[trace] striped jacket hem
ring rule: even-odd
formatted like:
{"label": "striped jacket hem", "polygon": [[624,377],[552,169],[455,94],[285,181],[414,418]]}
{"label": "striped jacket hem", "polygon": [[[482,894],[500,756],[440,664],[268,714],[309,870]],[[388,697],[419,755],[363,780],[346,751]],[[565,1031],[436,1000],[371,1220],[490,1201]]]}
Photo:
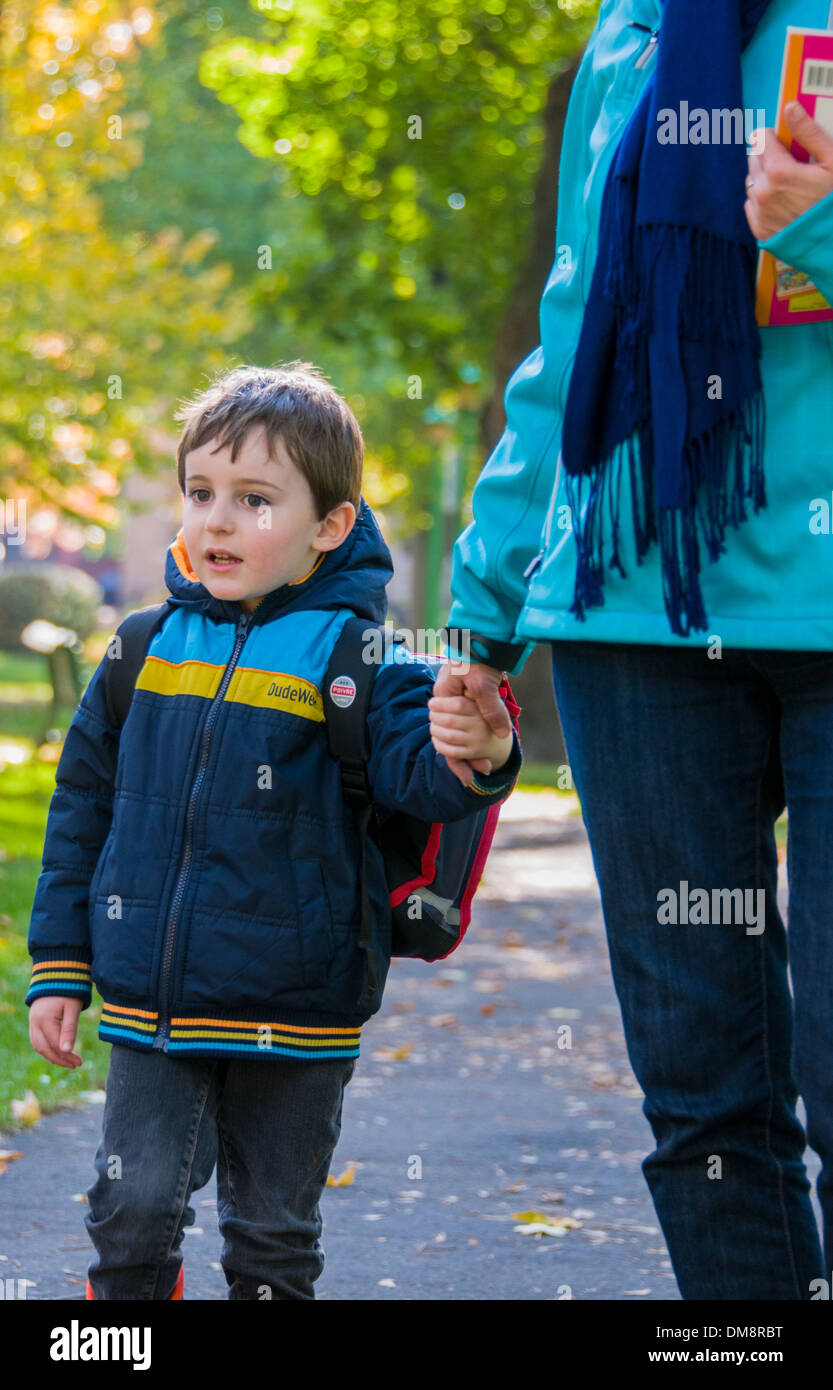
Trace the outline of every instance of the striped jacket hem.
{"label": "striped jacket hem", "polygon": [[[259,1017],[249,1019],[233,1018],[220,1012],[201,1010],[192,1014],[173,1014],[168,1029],[167,1051],[169,1055],[224,1055],[271,1056],[304,1060],[358,1057],[361,1028],[291,1022],[264,1011]],[[156,1011],[113,1004],[104,1000],[98,1033],[101,1040],[130,1046],[142,1050],[152,1050],[159,1017]]]}

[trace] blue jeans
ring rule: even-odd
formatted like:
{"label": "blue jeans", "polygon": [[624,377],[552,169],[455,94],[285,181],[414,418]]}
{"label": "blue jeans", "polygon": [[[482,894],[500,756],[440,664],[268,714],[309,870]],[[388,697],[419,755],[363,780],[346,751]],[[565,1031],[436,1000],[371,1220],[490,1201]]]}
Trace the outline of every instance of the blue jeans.
{"label": "blue jeans", "polygon": [[219,1229],[224,1239],[221,1260],[231,1299],[311,1299],[324,1264],[319,1203],[340,1131],[343,1093],[355,1067],[355,1059],[329,1059],[316,1062],[223,1058],[172,1058],[159,1051],[145,1052],[114,1044],[111,1051],[102,1134],[95,1161],[97,1179],[89,1191],[85,1224],[97,1252],[88,1272],[95,1299],[167,1300],[178,1278],[184,1229],[195,1221],[190,1195],[207,1184],[217,1163]]}
{"label": "blue jeans", "polygon": [[[830,1276],[833,1253],[833,652],[734,650],[710,660],[705,650],[564,640],[553,643],[553,681],[565,742],[599,883],[611,963],[631,1064],[645,1095],[643,1108],[657,1143],[643,1167],[683,1299],[809,1300],[811,1281]],[[788,938],[777,905],[777,857],[773,826],[786,804],[788,811],[789,953],[792,993],[788,982]],[[824,1260],[803,1158],[808,1141],[823,1162],[817,1189],[824,1218]],[[744,889],[745,911],[730,909],[722,890]],[[799,1093],[807,1113],[807,1135],[795,1113]],[[697,914],[687,901],[696,889],[705,889]]]}

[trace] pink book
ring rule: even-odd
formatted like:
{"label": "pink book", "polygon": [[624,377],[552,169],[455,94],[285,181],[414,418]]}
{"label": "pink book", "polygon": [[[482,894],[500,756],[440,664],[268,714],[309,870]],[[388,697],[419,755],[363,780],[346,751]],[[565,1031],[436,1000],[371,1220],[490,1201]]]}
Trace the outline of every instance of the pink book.
{"label": "pink book", "polygon": [[[775,127],[777,137],[798,161],[809,162],[809,154],[792,136],[784,116],[784,108],[790,101],[797,100],[811,116],[833,136],[833,31],[791,27],[787,28]],[[808,275],[762,250],[758,261],[756,301],[756,320],[761,327],[833,320],[833,308],[819,291]]]}

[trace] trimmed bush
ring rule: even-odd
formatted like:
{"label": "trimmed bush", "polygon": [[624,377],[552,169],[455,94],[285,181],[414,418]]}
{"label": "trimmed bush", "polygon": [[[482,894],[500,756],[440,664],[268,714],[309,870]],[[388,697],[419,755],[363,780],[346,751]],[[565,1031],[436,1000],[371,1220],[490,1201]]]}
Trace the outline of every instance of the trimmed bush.
{"label": "trimmed bush", "polygon": [[45,562],[24,566],[0,569],[0,648],[10,651],[26,650],[20,640],[20,634],[29,623],[37,619],[45,619],[58,626],[72,628],[83,641],[95,628],[97,610],[102,603],[103,591],[97,581],[85,572],[71,566]]}

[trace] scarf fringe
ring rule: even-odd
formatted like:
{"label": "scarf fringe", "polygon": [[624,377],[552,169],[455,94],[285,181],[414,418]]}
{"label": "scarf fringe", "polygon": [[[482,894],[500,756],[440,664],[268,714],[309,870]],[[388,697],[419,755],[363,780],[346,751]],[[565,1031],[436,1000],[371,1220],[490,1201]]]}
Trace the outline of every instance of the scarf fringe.
{"label": "scarf fringe", "polygon": [[[708,622],[699,581],[701,567],[697,533],[699,524],[711,563],[724,553],[727,521],[736,529],[747,517],[745,498],[751,498],[756,513],[767,505],[763,467],[764,402],[762,393],[756,393],[729,417],[704,434],[686,442],[683,462],[690,501],[685,508],[660,507],[657,519],[649,427],[639,429],[607,460],[584,474],[564,475],[578,553],[574,599],[569,611],[584,622],[587,608],[603,606],[604,551],[602,519],[607,500],[613,544],[609,565],[627,579],[619,549],[619,516],[621,473],[626,460],[629,470],[637,561],[640,565],[650,544],[659,540],[666,612],[674,634],[684,637],[707,628]],[[584,484],[589,484],[588,508],[582,517]]]}
{"label": "scarf fringe", "polygon": [[[631,349],[650,329],[651,301],[657,263],[685,254],[688,264],[679,304],[679,328],[681,336],[694,341],[717,341],[745,351],[750,346],[750,314],[754,315],[754,260],[747,246],[702,228],[667,224],[647,224],[634,227],[631,205],[633,200],[632,180],[618,178],[614,215],[621,219],[617,225],[628,229],[614,243],[605,281],[605,292],[617,307],[617,329],[623,346]],[[713,304],[721,305],[721,315],[715,318]]]}

